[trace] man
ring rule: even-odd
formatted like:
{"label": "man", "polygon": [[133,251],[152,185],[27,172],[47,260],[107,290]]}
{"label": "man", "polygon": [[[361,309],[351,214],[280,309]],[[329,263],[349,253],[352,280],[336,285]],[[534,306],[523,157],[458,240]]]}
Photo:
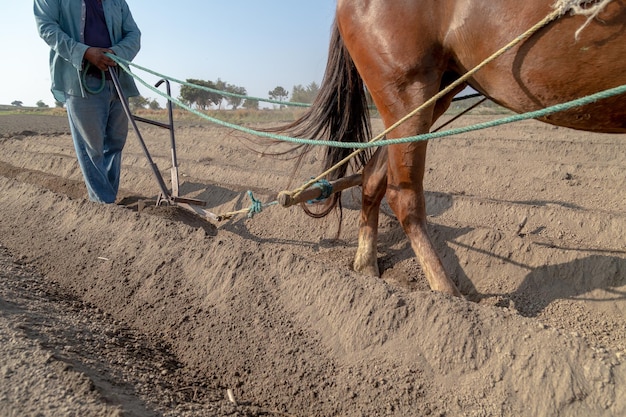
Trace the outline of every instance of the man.
{"label": "man", "polygon": [[[52,92],[56,100],[66,103],[67,112],[75,149],[90,199],[102,203],[114,203],[118,192],[120,176],[122,152],[128,132],[128,121],[110,76],[109,70],[114,70],[115,62],[104,54],[108,52],[130,61],[139,53],[141,34],[125,0],[34,0],[34,13],[39,35],[50,47],[50,67],[52,83]],[[120,70],[119,78],[125,97],[135,96],[139,94],[132,77]]]}

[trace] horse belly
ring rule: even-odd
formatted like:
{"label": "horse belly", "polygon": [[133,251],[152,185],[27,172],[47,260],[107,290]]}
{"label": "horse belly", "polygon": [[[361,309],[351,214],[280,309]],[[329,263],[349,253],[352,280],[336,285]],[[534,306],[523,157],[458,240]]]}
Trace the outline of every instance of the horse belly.
{"label": "horse belly", "polygon": [[[526,112],[569,101],[611,88],[626,85],[626,7],[620,2],[613,2],[597,18],[583,28],[586,18],[582,16],[564,16],[538,32],[519,46],[478,72],[470,83],[498,103],[517,112]],[[617,96],[548,116],[540,120],[561,126],[584,130],[612,133],[626,133],[626,94]],[[495,51],[508,42],[503,40],[512,37],[510,29],[501,28],[500,36],[490,36],[490,47]],[[532,17],[526,15],[525,26],[530,27],[542,18],[535,13]],[[473,65],[479,64],[474,57],[467,60]],[[495,45],[497,39],[501,40],[501,44]],[[576,31],[581,28],[580,34],[576,35]],[[470,56],[461,52],[460,56]],[[525,31],[519,29],[518,35]],[[480,49],[486,49],[484,43]],[[517,26],[524,27],[524,23]]]}

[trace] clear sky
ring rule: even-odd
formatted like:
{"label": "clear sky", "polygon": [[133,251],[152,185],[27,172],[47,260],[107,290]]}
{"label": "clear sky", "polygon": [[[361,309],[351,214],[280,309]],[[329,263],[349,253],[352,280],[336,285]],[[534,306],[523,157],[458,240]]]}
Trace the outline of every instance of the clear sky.
{"label": "clear sky", "polygon": [[[219,78],[225,82],[247,88],[248,95],[267,98],[270,90],[280,85],[291,93],[294,85],[307,85],[314,81],[320,84],[325,66],[336,0],[179,0],[175,1],[151,0],[126,0],[142,33],[142,47],[134,63],[183,81],[189,78],[215,81]],[[24,106],[33,106],[40,100],[54,108],[54,100],[50,91],[50,78],[48,64],[49,48],[38,35],[32,12],[33,5],[31,0],[0,0],[0,44],[2,55],[0,62],[0,104],[9,104],[16,100],[22,101]],[[163,100],[150,90],[139,85],[143,97],[157,99],[163,104]],[[136,74],[152,84],[159,80],[154,76],[135,70]],[[174,86],[173,96],[178,96],[178,86]]]}

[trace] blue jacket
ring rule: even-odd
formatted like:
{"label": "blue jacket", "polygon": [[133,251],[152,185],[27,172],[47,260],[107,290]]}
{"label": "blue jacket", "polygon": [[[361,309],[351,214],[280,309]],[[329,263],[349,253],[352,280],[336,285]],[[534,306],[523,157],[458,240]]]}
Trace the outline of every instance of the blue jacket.
{"label": "blue jacket", "polygon": [[[65,102],[65,94],[74,95],[85,97],[86,93],[81,81],[81,71],[83,67],[83,57],[89,46],[84,43],[84,32],[86,8],[83,0],[34,0],[34,13],[38,31],[40,36],[50,47],[50,67],[52,83],[52,92],[56,100],[60,102]],[[118,56],[130,61],[139,53],[141,33],[132,16],[129,8],[125,0],[102,0],[107,25],[112,44],[111,50]],[[132,77],[124,71],[120,71],[119,79],[124,93],[127,97],[139,95],[139,93]]]}

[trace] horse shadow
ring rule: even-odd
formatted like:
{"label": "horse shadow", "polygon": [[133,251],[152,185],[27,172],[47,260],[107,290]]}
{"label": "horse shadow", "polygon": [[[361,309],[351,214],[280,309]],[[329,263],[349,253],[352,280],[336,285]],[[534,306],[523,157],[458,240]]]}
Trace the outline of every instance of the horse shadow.
{"label": "horse shadow", "polygon": [[[497,299],[495,306],[511,308],[524,317],[537,317],[548,305],[557,300],[571,300],[597,302],[613,302],[621,300],[626,302],[626,259],[623,255],[626,251],[599,251],[591,249],[555,248],[570,251],[589,253],[587,256],[559,264],[539,266],[534,268],[527,265],[518,265],[530,271],[515,290],[508,293],[480,293],[463,270],[455,251],[445,243],[473,230],[469,228],[449,228],[445,226],[436,226],[433,234],[433,238],[447,270],[453,272],[452,276],[460,291],[469,301],[478,302],[488,299]],[[590,295],[594,290],[603,291]],[[500,258],[506,262],[511,260]],[[495,254],[490,255],[494,257],[499,257]]]}
{"label": "horse shadow", "polygon": [[[515,291],[507,294],[483,294],[478,291],[461,267],[459,258],[447,243],[472,230],[472,228],[451,228],[446,226],[436,225],[432,234],[433,240],[438,248],[445,266],[452,274],[461,292],[471,301],[479,302],[484,299],[495,297],[500,299],[496,305],[514,308],[521,316],[536,317],[552,302],[559,299],[588,300],[596,302],[626,300],[626,289],[619,289],[626,286],[626,259],[622,256],[626,251],[601,251],[584,248],[554,248],[570,251],[577,251],[591,255],[568,262],[554,265],[547,265],[534,268],[524,265],[520,265],[530,271]],[[430,215],[437,216],[450,208],[453,201],[453,195],[432,192],[427,194],[427,210]],[[535,206],[553,204],[574,208],[578,206],[554,201],[533,200],[523,203]],[[584,296],[595,290],[603,290],[605,296],[594,294],[593,298]]]}
{"label": "horse shadow", "polygon": [[[535,317],[554,301],[559,299],[586,300],[597,302],[626,300],[626,260],[623,256],[626,251],[600,251],[583,248],[554,248],[571,251],[578,251],[591,254],[586,257],[555,265],[547,265],[534,268],[526,265],[519,265],[530,271],[524,278],[519,287],[510,293],[492,294],[480,293],[464,271],[455,250],[448,243],[472,231],[473,227],[449,227],[431,222],[429,229],[431,238],[439,253],[446,269],[450,274],[464,296],[470,301],[477,302],[490,298],[497,298],[497,306],[514,308],[520,315],[527,317]],[[443,213],[452,206],[453,196],[445,193],[426,192],[427,214],[435,217]],[[415,256],[408,243],[403,248],[393,251],[387,250],[385,254],[379,261],[382,270],[390,265]],[[586,296],[595,290],[602,290],[602,293]],[[554,202],[541,202],[546,205]],[[531,204],[540,204],[537,200]]]}
{"label": "horse shadow", "polygon": [[[543,266],[532,269],[515,291],[507,294],[482,294],[484,298],[496,296],[500,298],[503,305],[514,308],[521,315],[527,317],[537,317],[548,305],[557,300],[572,300],[594,302],[605,302],[626,301],[626,258],[604,254],[593,254],[582,258],[560,264]],[[596,290],[603,290],[592,296],[588,294]]]}
{"label": "horse shadow", "polygon": [[[608,252],[604,253],[587,249],[560,248],[564,250],[577,250],[593,254],[582,258],[560,264],[543,266],[535,268],[525,265],[519,265],[530,271],[516,290],[509,293],[491,294],[479,292],[461,266],[461,262],[454,249],[449,243],[472,231],[473,227],[451,227],[431,222],[429,226],[429,232],[446,268],[461,291],[468,300],[476,302],[491,298],[497,298],[497,306],[514,308],[521,316],[535,317],[554,301],[560,299],[591,300],[595,302],[622,300],[626,300],[626,290],[619,289],[626,285],[626,259],[620,256],[622,252]],[[389,249],[399,239],[406,239],[399,225],[379,235],[382,254],[378,260],[382,275],[394,265],[415,256],[408,242],[399,248]],[[252,240],[308,247],[315,251],[321,246],[332,246],[332,242],[310,242],[276,238],[267,240],[249,233],[244,218],[229,222],[224,227],[234,233]],[[443,213],[452,206],[454,196],[445,193],[427,192],[426,197],[428,215],[435,217]],[[345,208],[358,210],[361,206],[357,198],[350,196],[343,200]],[[224,195],[224,202],[237,198],[244,199],[240,194],[231,191],[232,194]],[[584,296],[597,289],[604,290],[605,298],[597,294],[592,298]],[[381,210],[393,216],[392,212],[383,202]],[[409,291],[414,287],[410,283],[399,283]]]}

